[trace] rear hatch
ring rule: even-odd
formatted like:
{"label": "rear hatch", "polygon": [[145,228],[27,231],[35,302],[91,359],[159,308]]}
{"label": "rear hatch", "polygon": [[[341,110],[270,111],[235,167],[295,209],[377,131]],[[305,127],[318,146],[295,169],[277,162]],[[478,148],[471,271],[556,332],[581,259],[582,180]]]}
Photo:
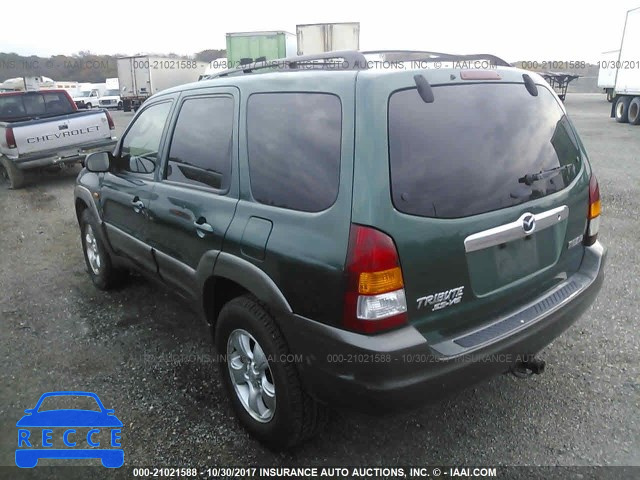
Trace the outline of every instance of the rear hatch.
{"label": "rear hatch", "polygon": [[[429,74],[435,101],[426,104],[418,93],[412,72],[396,74],[384,90],[377,79],[370,84],[363,82],[357,99],[370,103],[357,116],[364,121],[357,136],[358,153],[354,191],[354,222],[373,226],[392,236],[398,250],[404,282],[409,320],[431,343],[454,337],[484,324],[530,300],[564,280],[579,268],[584,249],[580,241],[585,231],[588,202],[589,168],[573,128],[562,106],[539,78],[538,95],[534,97],[525,87],[521,71],[516,77],[508,70],[499,81],[450,82],[460,77],[460,70]],[[367,168],[384,168],[389,174],[381,179],[358,181],[365,173]],[[369,128],[381,128],[384,121],[388,139],[386,147],[377,136],[373,140]],[[373,116],[384,120],[364,120],[368,108],[379,109]],[[379,115],[384,101],[387,116]],[[367,137],[371,145],[364,146]]]}

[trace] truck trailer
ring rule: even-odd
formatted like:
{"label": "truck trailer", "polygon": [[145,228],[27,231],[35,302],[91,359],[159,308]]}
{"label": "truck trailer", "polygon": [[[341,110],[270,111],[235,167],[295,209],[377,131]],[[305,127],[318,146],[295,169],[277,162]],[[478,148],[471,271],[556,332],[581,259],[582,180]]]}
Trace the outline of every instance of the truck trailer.
{"label": "truck trailer", "polygon": [[6,79],[5,81],[0,83],[1,88],[6,91],[31,91],[38,90],[42,88],[54,88],[55,83],[51,78],[40,76],[27,76],[23,77],[19,77]]}
{"label": "truck trailer", "polygon": [[237,68],[242,65],[258,61],[265,61],[294,56],[296,55],[296,38],[293,34],[283,31],[258,31],[254,32],[234,32],[226,34],[227,67],[230,69]]}
{"label": "truck trailer", "polygon": [[172,58],[141,55],[139,56],[122,57],[117,59],[118,82],[123,109],[126,113],[132,110],[136,111],[147,98],[160,91],[183,84],[197,81],[208,67],[208,63],[184,58]]}
{"label": "truck trailer", "polygon": [[640,7],[627,11],[618,61],[614,64],[616,71],[614,92],[615,96],[612,108],[611,115],[620,123],[630,123],[634,125],[640,124]]}
{"label": "truck trailer", "polygon": [[360,26],[359,22],[345,22],[339,23],[302,24],[296,26],[297,46],[297,51],[298,55],[304,55],[315,54],[333,51],[346,50],[359,50],[359,40]]}
{"label": "truck trailer", "polygon": [[607,101],[612,102],[615,96],[614,92],[617,68],[616,67],[619,56],[619,50],[613,50],[611,51],[603,52],[601,55],[601,59],[599,71],[597,79],[597,86],[602,89],[607,96]]}

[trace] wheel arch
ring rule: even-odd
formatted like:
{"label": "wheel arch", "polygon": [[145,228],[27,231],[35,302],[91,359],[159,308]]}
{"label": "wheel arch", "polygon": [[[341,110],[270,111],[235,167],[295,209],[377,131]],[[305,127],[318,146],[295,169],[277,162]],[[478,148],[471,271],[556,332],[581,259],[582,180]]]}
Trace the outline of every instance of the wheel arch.
{"label": "wheel arch", "polygon": [[75,210],[78,223],[80,223],[80,218],[84,210],[88,208],[90,209],[100,223],[102,223],[97,207],[88,188],[81,185],[77,185],[74,190],[75,206]]}
{"label": "wheel arch", "polygon": [[89,207],[83,198],[77,197],[75,199],[75,206],[76,218],[79,224],[83,212]]}
{"label": "wheel arch", "polygon": [[201,307],[208,322],[213,326],[224,304],[234,298],[248,293],[253,295],[267,306],[274,313],[278,312],[291,313],[292,309],[288,302],[274,281],[262,270],[248,261],[224,252],[220,252],[215,260],[212,274],[201,281]]}

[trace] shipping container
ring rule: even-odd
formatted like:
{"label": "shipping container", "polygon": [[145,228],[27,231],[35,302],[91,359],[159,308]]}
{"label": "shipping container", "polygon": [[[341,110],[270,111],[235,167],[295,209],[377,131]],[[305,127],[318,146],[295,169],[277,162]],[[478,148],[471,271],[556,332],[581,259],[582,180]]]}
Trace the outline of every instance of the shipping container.
{"label": "shipping container", "polygon": [[236,68],[243,64],[250,63],[262,60],[271,60],[294,56],[296,55],[296,36],[290,33],[282,31],[261,31],[257,32],[244,32],[226,33],[227,64],[228,68]]}
{"label": "shipping container", "polygon": [[298,55],[316,54],[326,52],[344,50],[359,50],[359,40],[360,26],[359,22],[347,22],[343,23],[329,23],[297,25],[296,29],[297,43],[297,51]]}

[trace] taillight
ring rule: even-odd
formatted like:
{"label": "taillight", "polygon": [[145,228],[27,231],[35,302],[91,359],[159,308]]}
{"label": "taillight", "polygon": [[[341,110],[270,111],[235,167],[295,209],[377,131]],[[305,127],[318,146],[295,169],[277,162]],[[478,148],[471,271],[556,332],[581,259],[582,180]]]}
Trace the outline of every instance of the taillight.
{"label": "taillight", "polygon": [[108,123],[110,130],[114,130],[115,129],[115,125],[112,118],[110,114],[106,109],[104,112],[106,115]]}
{"label": "taillight", "polygon": [[346,265],[347,283],[344,301],[344,326],[349,329],[365,333],[376,333],[406,324],[408,319],[403,277],[395,244],[389,236],[375,229],[358,225],[351,225]]}
{"label": "taillight", "polygon": [[592,245],[596,242],[599,229],[601,206],[599,187],[596,177],[592,173],[589,184],[589,201],[587,231],[585,235],[584,244],[588,246]]}
{"label": "taillight", "polygon": [[12,127],[7,127],[5,131],[5,138],[8,148],[15,148],[17,147],[13,129]]}

